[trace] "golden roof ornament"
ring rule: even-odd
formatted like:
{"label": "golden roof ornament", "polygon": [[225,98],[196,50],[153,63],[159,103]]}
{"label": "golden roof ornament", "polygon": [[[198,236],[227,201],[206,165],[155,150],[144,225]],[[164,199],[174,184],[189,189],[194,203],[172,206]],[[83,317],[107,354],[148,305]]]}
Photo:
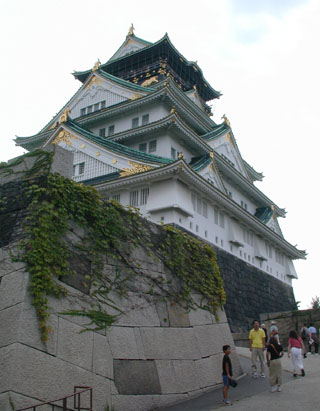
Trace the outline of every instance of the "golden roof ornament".
{"label": "golden roof ornament", "polygon": [[226,116],[224,113],[223,116],[220,118],[223,119],[224,123],[226,123],[230,128],[230,122]]}
{"label": "golden roof ornament", "polygon": [[66,107],[64,111],[62,113],[58,121],[59,125],[60,124],[67,122],[69,117],[70,112],[70,108],[68,107]]}
{"label": "golden roof ornament", "polygon": [[141,164],[132,161],[128,161],[129,165],[133,168],[122,168],[120,172],[120,177],[124,177],[136,174],[147,171],[152,170],[154,167]]}
{"label": "golden roof ornament", "polygon": [[178,156],[178,159],[183,159],[184,161],[184,156],[182,152],[180,152]]}
{"label": "golden roof ornament", "polygon": [[173,106],[170,111],[170,114],[175,114],[176,112],[175,106]]}
{"label": "golden roof ornament", "polygon": [[134,31],[135,29],[132,22],[128,32],[127,36],[130,36],[134,35]]}
{"label": "golden roof ornament", "polygon": [[214,158],[214,153],[212,150],[210,153],[210,158],[214,159],[212,158]]}
{"label": "golden roof ornament", "polygon": [[101,64],[100,60],[98,59],[96,63],[94,65],[92,69],[92,71],[97,71],[99,68]]}

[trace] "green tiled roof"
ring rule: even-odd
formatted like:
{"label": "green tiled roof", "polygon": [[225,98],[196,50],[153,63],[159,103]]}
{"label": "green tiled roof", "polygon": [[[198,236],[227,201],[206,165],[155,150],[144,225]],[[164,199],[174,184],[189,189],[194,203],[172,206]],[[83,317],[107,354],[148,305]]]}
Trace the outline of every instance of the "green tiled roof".
{"label": "green tiled roof", "polygon": [[149,163],[166,164],[173,162],[173,160],[167,158],[145,153],[128,147],[122,144],[117,143],[106,138],[101,137],[96,135],[80,126],[72,120],[68,120],[66,124],[69,128],[96,143],[118,154],[127,156],[145,162]]}
{"label": "green tiled roof", "polygon": [[[168,44],[176,54],[179,58],[181,62],[182,62],[188,67],[196,67],[196,70],[199,74],[204,84],[206,89],[212,93],[211,98],[219,98],[221,95],[221,93],[212,88],[210,84],[204,79],[203,73],[200,67],[195,62],[187,60],[174,46],[166,33],[161,39],[156,42],[146,46],[128,55],[122,56],[116,59],[108,61],[100,66],[101,70],[107,69],[108,66],[124,59],[130,58],[153,48],[163,43],[164,45]],[[89,70],[81,71],[77,71],[72,74],[81,81],[84,82],[91,71],[91,69]]]}
{"label": "green tiled roof", "polygon": [[227,132],[231,130],[229,126],[224,122],[222,124],[218,125],[212,129],[213,130],[203,135],[200,137],[208,141],[214,139],[223,135]]}
{"label": "green tiled roof", "polygon": [[204,156],[193,158],[189,164],[190,168],[191,166],[194,171],[199,171],[210,164],[212,160],[210,156],[211,155],[204,155]]}
{"label": "green tiled roof", "polygon": [[101,183],[101,182],[110,181],[117,179],[120,177],[120,172],[114,172],[112,173],[111,173],[95,177],[94,177],[90,179],[79,181],[82,183],[86,185],[93,185]]}
{"label": "green tiled roof", "polygon": [[272,207],[264,207],[260,208],[257,208],[255,213],[255,217],[256,217],[265,224],[268,223],[268,222],[273,215],[273,210],[270,208]]}

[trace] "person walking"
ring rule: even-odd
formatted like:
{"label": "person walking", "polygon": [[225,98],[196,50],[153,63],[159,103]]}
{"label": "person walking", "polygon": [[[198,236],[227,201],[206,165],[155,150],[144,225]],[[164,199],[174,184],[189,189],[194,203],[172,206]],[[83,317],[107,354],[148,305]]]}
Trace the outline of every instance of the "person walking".
{"label": "person walking", "polygon": [[310,324],[308,331],[309,331],[310,341],[313,341],[312,344],[309,344],[309,352],[311,352],[312,354],[312,345],[314,345],[315,351],[314,353],[317,354],[318,354],[319,346],[319,340],[317,334],[316,328],[312,325],[314,324]]}
{"label": "person walking", "polygon": [[304,352],[304,345],[302,339],[298,336],[297,331],[293,330],[289,332],[288,351],[288,357],[289,359],[291,355],[292,364],[293,368],[293,376],[297,378],[297,369],[298,367],[301,373],[302,374],[298,374],[304,377],[305,373],[303,363],[302,355]]}
{"label": "person walking", "polygon": [[257,369],[257,358],[259,359],[260,365],[260,377],[265,379],[264,366],[264,361],[265,339],[265,332],[260,328],[258,319],[253,322],[253,328],[249,334],[249,339],[251,355],[251,360],[252,378],[258,378]]}
{"label": "person walking", "polygon": [[267,365],[269,368],[269,379],[271,387],[271,393],[276,391],[281,392],[282,376],[282,371],[281,358],[284,354],[282,346],[277,343],[277,339],[275,337],[271,337],[267,346],[266,357]]}
{"label": "person walking", "polygon": [[304,345],[304,358],[306,358],[306,353],[307,353],[309,348],[309,344],[310,336],[308,328],[305,323],[304,323],[301,329],[300,334],[301,337]]}

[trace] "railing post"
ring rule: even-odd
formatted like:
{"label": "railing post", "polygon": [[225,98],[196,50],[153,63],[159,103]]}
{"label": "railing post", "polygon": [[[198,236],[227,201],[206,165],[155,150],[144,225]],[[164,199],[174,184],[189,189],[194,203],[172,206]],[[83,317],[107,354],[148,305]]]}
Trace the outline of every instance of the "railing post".
{"label": "railing post", "polygon": [[63,411],[67,411],[67,398],[63,398]]}

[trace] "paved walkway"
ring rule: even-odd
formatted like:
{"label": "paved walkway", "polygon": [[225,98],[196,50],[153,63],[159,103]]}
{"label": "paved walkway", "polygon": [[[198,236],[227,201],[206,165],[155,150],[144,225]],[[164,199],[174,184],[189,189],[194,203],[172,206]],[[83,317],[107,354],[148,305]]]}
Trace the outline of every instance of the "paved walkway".
{"label": "paved walkway", "polygon": [[[292,374],[292,370],[291,359],[287,358],[287,352],[282,359],[283,375],[283,381],[282,392],[271,393],[267,374],[267,378],[263,379],[252,379],[250,376],[250,352],[248,348],[237,347],[237,351],[243,370],[247,375],[242,378],[238,381],[238,387],[234,389],[229,388],[230,397],[233,401],[232,410],[243,411],[258,410],[266,408],[275,411],[281,411],[288,410],[292,411],[311,410],[320,409],[320,354],[308,355],[304,362],[306,376],[294,378]],[[166,411],[211,411],[220,408],[226,408],[222,403],[222,386],[199,397],[177,405],[165,408]]]}

